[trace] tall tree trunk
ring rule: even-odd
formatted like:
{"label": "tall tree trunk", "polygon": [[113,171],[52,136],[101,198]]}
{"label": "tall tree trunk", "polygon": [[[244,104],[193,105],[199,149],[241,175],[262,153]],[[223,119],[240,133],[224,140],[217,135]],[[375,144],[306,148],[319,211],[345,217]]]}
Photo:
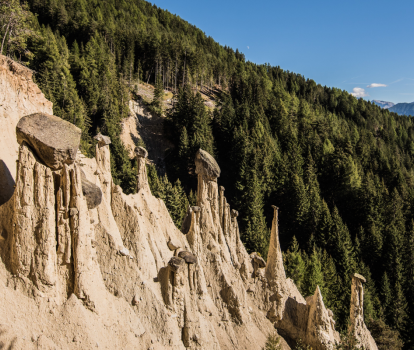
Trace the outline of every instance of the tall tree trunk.
{"label": "tall tree trunk", "polygon": [[178,71],[177,73],[178,67],[178,55],[176,52],[176,58],[175,73],[175,85],[174,90],[176,94],[177,92],[177,75]]}
{"label": "tall tree trunk", "polygon": [[186,62],[186,49],[185,51],[185,56],[184,63],[183,78],[183,86],[184,88],[185,80],[185,76]]}
{"label": "tall tree trunk", "polygon": [[3,54],[3,49],[5,40],[7,36],[10,25],[11,19],[10,19],[8,24],[6,28],[6,31],[3,38],[1,48],[0,50],[0,54]]}

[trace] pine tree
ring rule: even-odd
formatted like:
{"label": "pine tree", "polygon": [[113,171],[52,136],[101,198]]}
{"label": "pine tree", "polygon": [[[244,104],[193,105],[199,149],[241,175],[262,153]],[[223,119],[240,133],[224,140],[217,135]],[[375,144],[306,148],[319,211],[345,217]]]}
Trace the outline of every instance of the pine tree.
{"label": "pine tree", "polygon": [[381,283],[381,289],[380,293],[382,305],[383,312],[387,322],[391,322],[392,320],[392,301],[393,297],[391,289],[390,282],[388,276],[386,272],[384,272]]}
{"label": "pine tree", "polygon": [[297,241],[295,236],[294,236],[290,247],[284,255],[284,264],[287,277],[292,278],[296,285],[298,289],[301,293],[303,292],[303,288],[302,288],[304,280],[305,272],[305,262],[302,257],[302,253],[299,249],[299,245]]}
{"label": "pine tree", "polygon": [[325,286],[324,278],[322,270],[322,267],[319,250],[314,246],[312,252],[307,261],[306,267],[306,271],[304,281],[303,291],[305,296],[313,295],[318,285],[319,287],[323,296],[324,296]]}
{"label": "pine tree", "polygon": [[325,286],[324,291],[324,300],[325,306],[333,311],[335,316],[340,305],[341,294],[344,287],[342,284],[342,281],[337,273],[335,263],[332,257],[324,250],[322,254],[321,262],[322,264],[323,278]]}
{"label": "pine tree", "polygon": [[406,331],[407,319],[407,304],[401,284],[397,281],[394,287],[392,296],[392,300],[391,304],[392,309],[390,317],[391,317],[391,325],[398,329],[400,333],[404,336]]}
{"label": "pine tree", "polygon": [[34,16],[29,10],[28,4],[22,3],[18,0],[0,0],[0,23],[1,29],[0,33],[2,37],[1,41],[0,54],[5,54],[13,57],[16,53],[20,55],[23,54],[29,59],[33,57],[32,53],[27,50],[27,42],[37,34],[34,28]]}

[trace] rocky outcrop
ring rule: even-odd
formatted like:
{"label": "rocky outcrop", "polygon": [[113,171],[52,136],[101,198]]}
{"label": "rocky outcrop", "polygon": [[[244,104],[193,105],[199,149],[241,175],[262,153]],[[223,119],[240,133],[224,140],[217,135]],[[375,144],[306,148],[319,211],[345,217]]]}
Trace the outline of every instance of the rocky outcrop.
{"label": "rocky outcrop", "polygon": [[363,291],[363,283],[367,282],[364,277],[356,273],[351,276],[352,280],[351,291],[350,319],[349,332],[351,336],[354,336],[357,342],[357,347],[362,348],[368,350],[377,350],[378,348],[375,342],[366,326],[364,321],[363,302],[364,298]]}
{"label": "rocky outcrop", "polygon": [[164,128],[164,123],[165,117],[162,115],[158,115],[149,110],[141,99],[129,101],[129,116],[121,121],[122,129],[120,138],[128,152],[131,159],[135,157],[134,151],[137,144],[142,140],[145,144],[148,154],[148,160],[157,167],[158,172],[161,174],[165,174],[165,162],[164,160],[168,149],[172,149],[174,146],[165,135]]}
{"label": "rocky outcrop", "polygon": [[335,322],[333,319],[333,314],[331,310],[325,308],[319,287],[317,287],[313,296],[306,298],[306,302],[308,307],[308,317],[306,337],[306,343],[314,349],[335,349],[336,345],[340,343],[340,338],[339,334],[335,329]]}
{"label": "rocky outcrop", "polygon": [[32,79],[33,72],[29,69],[15,62],[6,56],[0,55],[0,159],[0,205],[8,201],[11,197],[13,193],[16,176],[16,161],[18,157],[18,151],[19,147],[16,137],[16,125],[22,117],[33,113],[40,112],[52,114],[52,103],[48,101]]}

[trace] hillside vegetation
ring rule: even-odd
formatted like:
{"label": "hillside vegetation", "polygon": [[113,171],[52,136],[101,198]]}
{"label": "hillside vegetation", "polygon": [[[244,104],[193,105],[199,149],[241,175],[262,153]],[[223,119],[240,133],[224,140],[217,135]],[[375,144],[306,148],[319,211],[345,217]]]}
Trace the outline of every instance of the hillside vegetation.
{"label": "hillside vegetation", "polygon": [[[6,43],[4,52],[16,59],[22,57],[36,73],[36,80],[48,99],[53,102],[55,114],[78,125],[83,130],[82,151],[89,155],[94,144],[90,136],[101,130],[112,138],[112,170],[115,181],[128,193],[135,190],[135,163],[131,161],[119,138],[121,120],[128,115],[128,102],[140,82],[156,84],[154,109],[161,90],[167,89],[175,93],[176,102],[168,112],[165,130],[175,147],[166,158],[168,179],[158,179],[155,169],[150,170],[150,182],[166,202],[178,227],[188,202],[183,187],[191,204],[196,188],[193,159],[196,150],[201,147],[215,156],[222,170],[220,183],[224,185],[231,205],[239,211],[242,238],[248,250],[267,254],[272,203],[280,208],[280,235],[288,275],[293,278],[304,295],[310,295],[319,284],[327,306],[333,310],[339,328],[346,328],[349,315],[350,273],[357,272],[367,277],[365,300],[365,316],[378,338],[396,338],[398,330],[407,350],[414,346],[414,131],[412,119],[403,117],[335,88],[324,87],[302,76],[277,67],[246,62],[244,55],[237,50],[221,46],[194,26],[174,15],[143,0],[29,0],[29,8],[37,16],[30,18],[31,27],[37,34],[29,38],[27,47],[33,54]],[[199,89],[222,91],[214,112],[205,108]]]}

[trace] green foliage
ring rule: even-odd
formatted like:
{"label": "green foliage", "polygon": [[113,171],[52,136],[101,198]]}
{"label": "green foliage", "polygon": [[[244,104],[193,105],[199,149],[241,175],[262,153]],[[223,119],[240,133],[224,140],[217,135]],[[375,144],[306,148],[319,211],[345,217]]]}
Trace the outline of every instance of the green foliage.
{"label": "green foliage", "polygon": [[265,347],[261,349],[265,350],[281,350],[282,348],[281,344],[280,343],[280,336],[277,335],[277,333],[272,333],[274,334],[269,334],[266,341],[265,346]]}
{"label": "green foliage", "polygon": [[179,179],[175,182],[174,186],[169,180],[165,174],[161,179],[157,176],[157,171],[154,165],[147,165],[148,180],[151,192],[154,196],[163,200],[167,208],[176,227],[180,229],[185,215],[189,206],[189,202]]}
{"label": "green foliage", "polygon": [[162,78],[160,74],[158,74],[156,78],[154,94],[153,100],[151,104],[152,110],[158,114],[162,114],[162,107],[164,91],[163,86]]}
{"label": "green foliage", "polygon": [[341,333],[341,343],[336,345],[335,350],[357,350],[361,349],[359,346],[358,342],[354,335],[349,333],[345,331]]}
{"label": "green foliage", "polygon": [[319,251],[314,247],[311,254],[308,259],[306,265],[305,277],[304,282],[303,288],[304,296],[308,296],[314,294],[318,285],[320,289],[323,296],[324,295],[325,285],[321,261],[321,255]]}
{"label": "green foliage", "polygon": [[299,249],[299,246],[295,236],[294,236],[290,247],[284,255],[284,265],[287,278],[292,278],[301,293],[305,293],[303,288],[305,273],[305,262],[302,257],[302,253]]}
{"label": "green foliage", "polygon": [[367,318],[366,321],[368,329],[370,330],[371,334],[375,341],[379,350],[386,350],[390,349],[397,350],[401,350],[403,347],[403,343],[401,339],[398,331],[392,329],[385,323],[383,319],[379,318],[380,319],[371,319]]}
{"label": "green foliage", "polygon": [[191,189],[190,192],[188,196],[189,205],[192,206],[196,206],[197,204],[197,195],[195,191],[194,193]]}
{"label": "green foliage", "polygon": [[164,126],[165,132],[172,142],[178,146],[169,156],[170,160],[168,164],[168,168],[170,176],[180,178],[184,184],[188,186],[195,183],[195,171],[194,158],[196,153],[200,148],[214,155],[214,143],[211,124],[211,116],[204,105],[204,103],[200,93],[194,93],[188,84],[184,88],[180,88],[177,95],[174,98],[176,101],[167,115],[167,119]]}
{"label": "green foliage", "polygon": [[311,350],[313,349],[309,346],[304,344],[302,340],[300,338],[296,343],[294,348],[292,349],[295,350]]}
{"label": "green foliage", "polygon": [[36,36],[35,16],[29,11],[29,7],[27,3],[22,3],[18,0],[0,0],[0,32],[1,42],[0,53],[12,57],[20,56],[20,60],[22,55],[29,59],[33,57],[32,53],[27,48],[27,42]]}

